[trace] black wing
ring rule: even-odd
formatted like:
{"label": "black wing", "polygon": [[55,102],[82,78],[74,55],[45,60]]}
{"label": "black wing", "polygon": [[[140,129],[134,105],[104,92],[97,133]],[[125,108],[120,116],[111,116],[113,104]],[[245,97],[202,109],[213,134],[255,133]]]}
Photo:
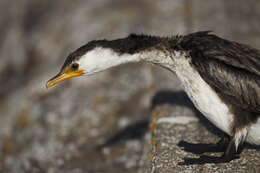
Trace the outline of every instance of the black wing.
{"label": "black wing", "polygon": [[220,38],[214,35],[208,34],[208,32],[200,32],[184,36],[181,42],[182,48],[189,51],[192,58],[192,62],[204,80],[211,86],[223,97],[233,104],[248,111],[260,113],[260,51],[257,50],[245,45],[230,41]]}

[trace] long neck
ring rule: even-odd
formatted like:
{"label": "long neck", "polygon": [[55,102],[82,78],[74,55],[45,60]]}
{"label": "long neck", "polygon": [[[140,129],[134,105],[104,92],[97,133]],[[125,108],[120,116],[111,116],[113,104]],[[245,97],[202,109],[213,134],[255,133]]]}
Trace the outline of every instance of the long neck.
{"label": "long neck", "polygon": [[166,38],[162,38],[158,37],[130,35],[130,36],[126,38],[109,41],[105,40],[95,41],[91,43],[95,48],[84,55],[80,63],[82,67],[89,71],[93,73],[107,69],[122,64],[134,62],[147,62],[159,65],[172,70],[174,52],[169,52],[168,41]]}
{"label": "long neck", "polygon": [[110,49],[102,48],[98,50],[100,56],[105,57],[103,58],[98,58],[98,57],[95,59],[99,59],[99,63],[100,65],[104,64],[106,65],[100,68],[104,68],[102,70],[123,64],[139,62],[150,63],[162,66],[169,69],[172,69],[173,65],[174,62],[172,58],[173,56],[169,51],[160,49],[154,47],[150,47],[152,48],[141,50],[143,51],[132,53],[133,54],[126,53],[122,53],[122,54],[115,52],[114,51]]}
{"label": "long neck", "polygon": [[130,35],[130,36],[126,38],[109,41],[104,41],[101,43],[101,47],[105,50],[109,50],[113,51],[109,53],[115,56],[111,56],[111,61],[109,57],[107,60],[110,61],[112,66],[130,62],[147,62],[161,65],[162,66],[167,66],[172,63],[171,55],[167,46],[168,46],[168,42],[166,38],[157,37],[153,36],[137,35]]}

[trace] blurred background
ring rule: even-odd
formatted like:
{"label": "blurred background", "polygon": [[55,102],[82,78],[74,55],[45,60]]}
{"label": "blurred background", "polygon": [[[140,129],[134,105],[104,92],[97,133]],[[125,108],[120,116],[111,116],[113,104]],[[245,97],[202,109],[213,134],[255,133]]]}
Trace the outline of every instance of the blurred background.
{"label": "blurred background", "polygon": [[[144,64],[130,64],[121,66],[87,78],[85,77],[70,80],[50,89],[45,89],[45,82],[57,72],[70,52],[93,39],[113,39],[126,36],[130,33],[140,33],[163,36],[170,36],[178,34],[185,34],[201,30],[212,30],[216,34],[225,38],[249,44],[260,49],[260,0],[237,1],[225,0],[212,1],[204,0],[86,0],[28,0],[16,1],[0,0],[0,7],[0,167],[0,172],[22,173],[29,172],[76,172],[101,173],[105,172],[118,173],[122,172],[131,173],[137,172],[142,167],[144,140],[147,136],[149,125],[150,114],[156,103],[155,97],[158,92],[168,91],[177,92],[181,90],[180,83],[171,73],[160,68]],[[183,99],[181,95],[175,99]]]}

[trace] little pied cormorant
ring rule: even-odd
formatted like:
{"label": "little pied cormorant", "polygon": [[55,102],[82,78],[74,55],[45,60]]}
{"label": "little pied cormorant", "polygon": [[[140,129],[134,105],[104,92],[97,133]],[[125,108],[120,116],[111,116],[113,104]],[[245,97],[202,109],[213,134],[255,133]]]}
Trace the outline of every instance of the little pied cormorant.
{"label": "little pied cormorant", "polygon": [[159,65],[175,73],[180,80],[185,91],[196,107],[207,119],[220,129],[229,135],[229,139],[225,146],[224,153],[221,157],[208,161],[214,163],[221,163],[228,162],[238,157],[241,146],[246,141],[252,144],[260,145],[260,51],[249,46],[232,41],[229,41],[205,31],[206,32],[198,32],[182,36],[176,36],[167,38],[161,37],[131,34],[128,37],[114,40],[96,40],[88,43],[70,54],[67,58],[59,73],[47,82],[46,87],[48,88],[64,80],[85,74],[89,75],[121,64],[133,62],[147,62]]}

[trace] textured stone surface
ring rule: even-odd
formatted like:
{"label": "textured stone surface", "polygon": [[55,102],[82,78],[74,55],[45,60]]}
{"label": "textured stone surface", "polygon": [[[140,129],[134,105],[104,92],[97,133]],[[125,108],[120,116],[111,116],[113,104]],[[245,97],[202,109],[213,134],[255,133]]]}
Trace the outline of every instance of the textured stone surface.
{"label": "textured stone surface", "polygon": [[[151,138],[147,140],[145,156],[142,158],[149,158],[143,160],[144,167],[140,172],[154,173],[161,172],[165,173],[190,172],[231,172],[248,172],[252,173],[259,172],[260,168],[260,160],[259,147],[247,145],[241,155],[241,158],[224,164],[206,164],[180,165],[184,160],[184,158],[199,158],[200,154],[194,154],[191,152],[184,150],[184,146],[192,151],[199,151],[194,148],[200,145],[208,144],[218,143],[219,137],[224,135],[214,127],[198,113],[197,117],[186,110],[192,108],[189,104],[184,104],[185,108],[174,105],[165,104],[157,107],[152,113],[153,120],[151,132]],[[213,156],[220,156],[222,153],[204,153],[204,155]],[[184,114],[175,113],[177,110],[184,112]],[[195,147],[191,144],[196,144]]]}
{"label": "textured stone surface", "polygon": [[[49,90],[44,89],[45,82],[58,71],[68,53],[85,43],[93,39],[107,38],[111,39],[125,36],[132,32],[166,36],[202,30],[213,30],[218,34],[234,40],[245,42],[259,48],[260,39],[259,34],[259,1],[255,0],[231,2],[223,0],[218,1],[194,0],[173,1],[169,0],[133,0],[129,1],[115,0],[72,1],[64,0],[50,0],[38,1],[32,0],[14,1],[0,1],[0,141],[0,172],[50,172],[78,172],[96,173],[109,172],[117,173],[126,172],[171,172],[175,171],[184,172],[194,172],[198,169],[207,172],[222,171],[223,168],[243,172],[250,170],[258,170],[259,157],[257,150],[250,149],[243,153],[243,159],[224,165],[214,165],[181,167],[175,165],[185,156],[196,156],[182,151],[176,144],[183,139],[189,142],[213,142],[218,140],[198,122],[192,122],[186,125],[179,125],[161,122],[156,126],[157,115],[174,117],[179,116],[193,116],[193,111],[185,105],[189,103],[187,98],[180,92],[180,83],[171,73],[163,69],[145,64],[134,64],[126,65],[86,78],[73,79]],[[150,144],[149,134],[153,136]]]}

